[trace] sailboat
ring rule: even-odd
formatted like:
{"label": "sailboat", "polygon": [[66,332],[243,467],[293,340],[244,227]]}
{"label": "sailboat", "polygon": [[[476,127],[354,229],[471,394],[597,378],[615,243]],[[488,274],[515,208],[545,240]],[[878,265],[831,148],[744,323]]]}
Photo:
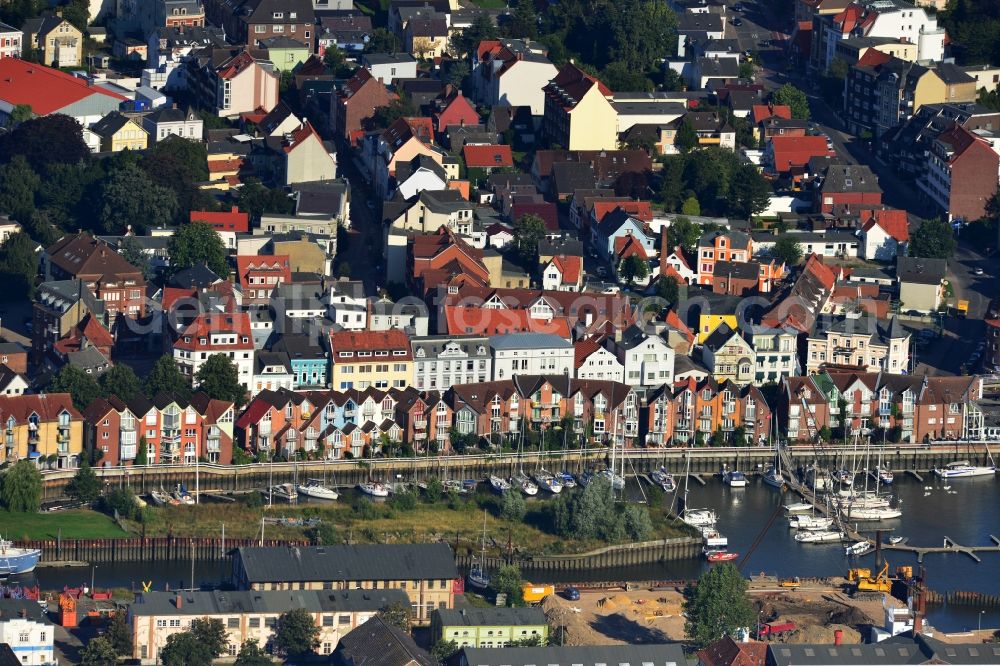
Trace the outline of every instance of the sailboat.
{"label": "sailboat", "polygon": [[497,493],[502,495],[511,489],[511,484],[505,480],[497,476],[491,474],[488,478],[488,482],[491,488]]}
{"label": "sailboat", "polygon": [[763,482],[768,485],[780,489],[785,485],[785,481],[781,473],[780,469],[773,464],[769,464],[765,470],[763,477]]}
{"label": "sailboat", "polygon": [[965,460],[952,462],[941,468],[934,468],[934,473],[937,477],[943,479],[966,478],[995,475],[996,471],[996,467],[990,455],[990,465],[984,466],[979,466],[973,465]]}
{"label": "sailboat", "polygon": [[673,475],[667,472],[662,466],[659,470],[655,470],[650,473],[650,476],[653,482],[661,487],[666,492],[673,492],[676,488],[676,484]]}
{"label": "sailboat", "polygon": [[543,489],[550,493],[555,494],[560,494],[563,488],[563,484],[550,473],[543,468],[541,468],[532,476],[539,488]]}
{"label": "sailboat", "polygon": [[480,558],[478,560],[474,559],[467,578],[470,587],[479,590],[485,590],[490,585],[490,577],[485,568],[486,528],[486,511],[484,511],[484,525],[482,547]]}
{"label": "sailboat", "polygon": [[299,494],[318,499],[334,500],[338,499],[339,495],[336,491],[325,486],[321,480],[317,479],[307,479],[306,484],[297,484],[296,489]]}
{"label": "sailboat", "polygon": [[518,470],[511,479],[512,483],[520,489],[522,493],[528,496],[537,496],[539,488],[535,485],[524,471],[522,462],[524,434],[524,416],[522,412],[521,419],[521,425],[519,434],[518,453]]}
{"label": "sailboat", "polygon": [[175,499],[182,504],[189,505],[193,505],[196,503],[194,497],[189,493],[184,484],[178,484],[177,489],[173,494]]}
{"label": "sailboat", "polygon": [[828,542],[841,541],[845,536],[842,532],[836,531],[803,531],[795,534],[794,539],[800,543],[824,543]]}
{"label": "sailboat", "polygon": [[789,526],[794,529],[811,531],[818,530],[827,530],[832,526],[834,522],[833,518],[820,516],[800,515],[794,515],[789,518]]}
{"label": "sailboat", "polygon": [[684,508],[681,514],[681,518],[683,522],[694,527],[699,528],[714,526],[717,521],[717,515],[715,511],[710,509],[689,509],[687,499],[689,490],[690,478],[690,456],[687,456],[687,465],[685,475]]}

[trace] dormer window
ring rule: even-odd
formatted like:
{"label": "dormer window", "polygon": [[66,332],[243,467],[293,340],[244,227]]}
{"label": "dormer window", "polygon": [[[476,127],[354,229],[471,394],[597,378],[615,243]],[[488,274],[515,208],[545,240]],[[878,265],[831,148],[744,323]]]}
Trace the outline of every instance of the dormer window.
{"label": "dormer window", "polygon": [[283,19],[284,15],[283,12],[275,12],[271,15],[273,19]]}
{"label": "dormer window", "polygon": [[295,12],[290,12],[289,14],[289,18],[292,19],[296,19],[297,17],[297,13]]}

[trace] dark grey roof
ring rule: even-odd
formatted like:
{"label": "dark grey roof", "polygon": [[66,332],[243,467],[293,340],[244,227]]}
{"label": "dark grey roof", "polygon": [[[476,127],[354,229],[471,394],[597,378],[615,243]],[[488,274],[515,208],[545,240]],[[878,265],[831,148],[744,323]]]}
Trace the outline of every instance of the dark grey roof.
{"label": "dark grey roof", "polygon": [[72,351],[67,353],[67,361],[69,365],[84,371],[94,376],[102,374],[110,368],[110,360],[94,347],[86,347],[78,351]]}
{"label": "dark grey roof", "polygon": [[286,374],[292,372],[290,360],[288,354],[278,351],[258,351],[255,355],[255,374],[262,374],[265,368],[269,366],[280,366]]}
{"label": "dark grey roof", "polygon": [[537,607],[518,608],[506,607],[443,609],[433,611],[439,615],[442,626],[524,626],[547,625],[547,619],[541,608]]}
{"label": "dark grey roof", "polygon": [[222,281],[222,278],[216,274],[204,264],[198,264],[196,266],[179,271],[170,278],[169,286],[185,289],[200,288],[204,288],[209,287]]}
{"label": "dark grey roof", "polygon": [[722,78],[737,78],[739,75],[739,64],[737,59],[728,57],[718,58],[709,58],[703,57],[697,59],[696,64],[701,77]]}
{"label": "dark grey roof", "polygon": [[422,154],[415,156],[411,161],[397,163],[395,177],[397,183],[403,183],[412,175],[422,168],[432,171],[444,182],[448,180],[447,175],[442,166],[437,162],[428,156]]}
{"label": "dark grey roof", "polygon": [[27,353],[28,350],[22,344],[15,342],[0,342],[0,354],[6,355],[22,353]]}
{"label": "dark grey roof", "polygon": [[597,177],[592,164],[580,162],[560,162],[552,165],[552,179],[557,193],[564,194],[569,194],[578,189],[592,189],[596,187]]}
{"label": "dark grey roof", "polygon": [[934,69],[935,72],[944,83],[951,85],[974,82],[975,78],[966,73],[966,68],[959,67],[953,63],[943,62],[937,64]]}
{"label": "dark grey roof", "polygon": [[635,666],[650,664],[657,666],[685,666],[687,661],[680,643],[667,644],[596,646],[507,647],[503,648],[463,648],[460,663],[464,666],[596,666],[628,664]]}
{"label": "dark grey roof", "polygon": [[302,333],[289,333],[281,336],[272,346],[272,351],[286,353],[291,361],[306,359],[323,359],[327,357],[319,338]]}
{"label": "dark grey roof", "polygon": [[704,13],[684,12],[677,17],[677,30],[684,33],[693,32],[723,32],[723,19],[719,14],[713,13]]}
{"label": "dark grey roof", "polygon": [[296,193],[296,215],[320,213],[334,215],[340,212],[342,205],[342,198],[350,193],[350,187],[346,180],[337,179],[298,184],[294,186]]}
{"label": "dark grey roof", "polygon": [[246,547],[238,549],[234,566],[240,567],[249,583],[268,582],[347,581],[383,580],[388,576],[395,580],[455,579],[458,574],[451,548],[445,543],[428,544],[367,544],[318,547]]}
{"label": "dark grey roof", "polygon": [[[235,8],[235,14],[248,23],[284,24],[289,22],[294,23],[306,23],[311,24],[315,22],[315,16],[311,0],[247,0]],[[293,19],[287,18],[294,12],[298,18]],[[282,18],[274,18],[276,14]]]}
{"label": "dark grey roof", "polygon": [[[459,347],[464,354],[471,358],[482,357],[486,358],[490,356],[489,338],[485,336],[470,336],[435,335],[411,338],[411,348],[414,360],[421,360],[436,359],[449,343],[453,343]],[[478,351],[480,346],[484,348],[482,355]],[[418,357],[418,351],[423,350],[423,355]]]}
{"label": "dark grey roof", "polygon": [[293,115],[291,108],[283,101],[279,101],[277,105],[260,121],[259,126],[264,133],[268,135],[272,134],[277,128],[282,123],[289,117]]}
{"label": "dark grey roof", "polygon": [[182,109],[171,107],[162,107],[145,116],[145,119],[155,124],[163,123],[182,122],[189,120],[198,120],[193,112],[186,112]]}
{"label": "dark grey roof", "polygon": [[0,32],[8,33],[11,32],[20,32],[20,30],[4,23],[0,21]]}
{"label": "dark grey roof", "polygon": [[96,134],[103,137],[110,137],[129,123],[131,119],[117,112],[111,112],[89,128]]}
{"label": "dark grey roof", "polygon": [[760,264],[752,261],[746,262],[716,261],[713,268],[713,275],[719,278],[734,278],[746,280],[757,280],[760,270]]}
{"label": "dark grey roof", "polygon": [[832,317],[828,315],[822,315],[817,318],[809,338],[824,338],[831,332],[849,335],[870,335],[870,343],[876,343],[887,345],[889,340],[906,338],[910,336],[902,327],[896,318],[889,320],[879,320],[875,317],[863,313]]}
{"label": "dark grey roof", "polygon": [[309,46],[299,41],[286,36],[281,35],[266,38],[260,41],[261,45],[268,49],[272,48],[283,49],[294,48],[309,49]]}
{"label": "dark grey roof", "polygon": [[769,648],[768,664],[776,666],[808,666],[843,665],[847,666],[875,664],[898,665],[937,663],[963,665],[994,664],[1000,663],[1000,645],[985,643],[946,643],[922,634],[915,637],[907,634],[892,637],[880,643],[858,645],[800,644],[772,644]]}
{"label": "dark grey roof", "polygon": [[426,207],[433,212],[437,213],[446,214],[472,208],[472,203],[462,198],[460,191],[449,189],[438,191],[425,190],[420,192],[419,197]]}
{"label": "dark grey roof", "polygon": [[726,322],[721,322],[715,329],[705,340],[703,344],[706,348],[714,352],[724,346],[729,340],[738,335]]}
{"label": "dark grey roof", "polygon": [[333,657],[333,665],[338,666],[421,666],[438,666],[438,662],[417,646],[409,635],[396,627],[376,616],[346,634],[340,639]]}
{"label": "dark grey roof", "polygon": [[882,192],[877,177],[869,166],[857,164],[853,165],[834,163],[827,166],[821,189],[825,192],[855,192],[878,193]]}
{"label": "dark grey roof", "polygon": [[401,53],[368,53],[363,56],[364,63],[370,65],[401,64],[415,62],[416,60],[411,54],[403,52]]}
{"label": "dark grey roof", "polygon": [[543,256],[556,256],[560,255],[573,256],[583,256],[583,243],[578,239],[566,236],[561,236],[554,238],[546,237],[538,241],[538,253]]}
{"label": "dark grey roof", "polygon": [[182,602],[179,609],[176,604],[177,592],[143,592],[130,607],[130,612],[137,616],[170,615],[205,616],[243,614],[278,614],[295,609],[304,609],[314,612],[371,612],[393,603],[409,604],[408,596],[404,591],[396,589],[364,590],[349,590],[225,591],[189,591],[178,593]]}
{"label": "dark grey roof", "polygon": [[503,350],[516,349],[547,349],[554,350],[558,349],[573,348],[570,343],[557,335],[545,333],[514,333],[510,334],[491,336],[489,339],[491,348]]}
{"label": "dark grey roof", "polygon": [[36,292],[36,301],[46,307],[52,307],[58,302],[58,312],[64,312],[77,303],[81,298],[90,312],[98,316],[103,315],[105,310],[103,302],[98,300],[87,286],[78,280],[47,281],[40,284]]}
{"label": "dark grey roof", "polygon": [[897,256],[896,275],[900,282],[930,285],[939,285],[945,277],[947,266],[947,261],[943,259],[921,258]]}
{"label": "dark grey roof", "polygon": [[741,232],[722,230],[716,230],[703,234],[698,241],[698,246],[705,247],[712,247],[716,238],[720,236],[725,236],[729,239],[730,247],[744,248],[748,247],[750,237],[746,234]]}

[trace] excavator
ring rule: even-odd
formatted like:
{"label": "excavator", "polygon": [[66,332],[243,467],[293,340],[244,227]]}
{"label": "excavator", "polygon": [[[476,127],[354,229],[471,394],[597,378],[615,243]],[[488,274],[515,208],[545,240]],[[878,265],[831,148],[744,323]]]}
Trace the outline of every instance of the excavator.
{"label": "excavator", "polygon": [[889,565],[887,561],[884,562],[881,570],[873,577],[871,569],[867,568],[853,568],[848,570],[847,575],[848,582],[854,584],[858,592],[869,591],[890,593],[892,588],[892,582],[888,574]]}

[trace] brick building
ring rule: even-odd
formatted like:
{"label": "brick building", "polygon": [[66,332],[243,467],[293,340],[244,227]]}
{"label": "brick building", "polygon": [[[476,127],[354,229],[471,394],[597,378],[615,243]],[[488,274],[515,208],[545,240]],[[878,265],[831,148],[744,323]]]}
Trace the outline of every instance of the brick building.
{"label": "brick building", "polygon": [[80,280],[104,305],[104,324],[109,326],[119,312],[133,319],[145,316],[145,279],[141,271],[129,263],[108,244],[87,234],[82,233],[64,237],[46,249],[42,257],[42,269],[47,281]]}

